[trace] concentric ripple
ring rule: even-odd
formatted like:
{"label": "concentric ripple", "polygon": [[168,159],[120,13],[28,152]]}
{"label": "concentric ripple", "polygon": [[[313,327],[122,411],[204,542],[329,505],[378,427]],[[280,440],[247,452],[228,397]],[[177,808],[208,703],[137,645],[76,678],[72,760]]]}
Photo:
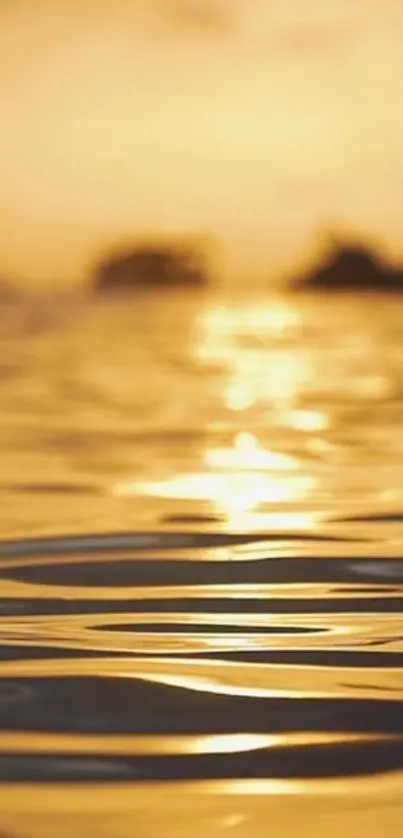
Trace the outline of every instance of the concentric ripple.
{"label": "concentric ripple", "polygon": [[260,297],[255,302],[171,299],[161,308],[144,296],[134,307],[76,306],[59,330],[41,329],[1,332],[0,387],[2,410],[0,417],[0,838],[197,838],[208,833],[210,838],[323,838],[401,838],[403,814],[403,491],[401,320],[395,306],[302,304]]}

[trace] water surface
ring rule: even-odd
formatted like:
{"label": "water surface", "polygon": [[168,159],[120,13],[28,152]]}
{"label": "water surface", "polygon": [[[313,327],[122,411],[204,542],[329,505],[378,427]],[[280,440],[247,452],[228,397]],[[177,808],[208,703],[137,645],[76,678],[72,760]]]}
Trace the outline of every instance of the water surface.
{"label": "water surface", "polygon": [[145,295],[129,304],[31,302],[4,310],[0,327],[0,535],[0,831],[6,836],[134,836],[138,838],[199,838],[208,829],[212,837],[318,836],[400,836],[402,828],[403,732],[403,483],[403,329],[399,302],[381,299],[321,301],[263,295],[174,294],[163,299]]}

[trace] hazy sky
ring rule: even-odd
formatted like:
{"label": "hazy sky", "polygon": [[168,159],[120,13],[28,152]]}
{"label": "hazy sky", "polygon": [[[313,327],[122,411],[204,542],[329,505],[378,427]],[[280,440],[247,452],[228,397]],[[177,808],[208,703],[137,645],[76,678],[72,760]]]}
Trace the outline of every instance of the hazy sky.
{"label": "hazy sky", "polygon": [[380,235],[396,254],[403,253],[403,3],[399,0],[195,0],[0,0],[0,269],[36,281],[78,279],[101,245],[144,231],[214,233],[223,239],[225,261],[233,272],[271,270],[304,252],[318,226],[342,223]]}

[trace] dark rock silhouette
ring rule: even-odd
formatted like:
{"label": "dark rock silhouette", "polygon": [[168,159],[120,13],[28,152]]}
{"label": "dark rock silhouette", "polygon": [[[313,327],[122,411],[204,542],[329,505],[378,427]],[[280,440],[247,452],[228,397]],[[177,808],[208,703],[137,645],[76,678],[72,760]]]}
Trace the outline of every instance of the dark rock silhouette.
{"label": "dark rock silhouette", "polygon": [[143,288],[167,289],[175,287],[201,287],[207,285],[209,281],[209,277],[200,255],[194,251],[172,246],[158,246],[144,245],[113,254],[102,261],[96,269],[94,279],[94,289],[97,294],[126,294]]}
{"label": "dark rock silhouette", "polygon": [[403,292],[403,269],[397,270],[388,265],[375,251],[362,244],[356,244],[344,243],[334,239],[327,255],[317,267],[291,282],[291,289],[295,291],[339,292],[360,292],[395,293]]}

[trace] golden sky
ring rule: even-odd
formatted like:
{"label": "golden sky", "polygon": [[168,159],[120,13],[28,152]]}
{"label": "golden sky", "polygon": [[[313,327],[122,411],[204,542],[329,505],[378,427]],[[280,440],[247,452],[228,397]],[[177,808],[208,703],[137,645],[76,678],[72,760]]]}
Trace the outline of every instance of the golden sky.
{"label": "golden sky", "polygon": [[403,3],[399,0],[199,0],[0,0],[0,269],[32,281],[76,281],[101,245],[145,231],[213,233],[222,239],[225,263],[234,274],[268,272],[304,253],[318,227],[339,223],[380,236],[396,255],[403,252],[403,112]]}

